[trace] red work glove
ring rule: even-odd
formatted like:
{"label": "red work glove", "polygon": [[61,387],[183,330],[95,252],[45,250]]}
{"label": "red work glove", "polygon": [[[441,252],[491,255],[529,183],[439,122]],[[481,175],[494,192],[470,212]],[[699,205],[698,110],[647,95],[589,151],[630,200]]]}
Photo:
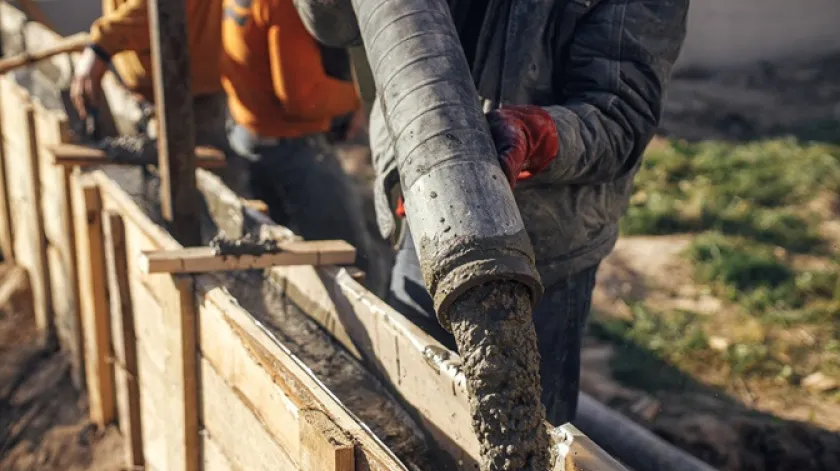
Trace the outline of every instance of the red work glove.
{"label": "red work glove", "polygon": [[401,219],[405,217],[405,210],[404,206],[403,197],[399,196],[396,204],[395,213],[397,217]]}
{"label": "red work glove", "polygon": [[[514,105],[491,111],[486,115],[502,168],[512,188],[518,180],[524,180],[546,169],[559,152],[559,139],[553,119],[542,107],[530,105]],[[397,199],[395,214],[400,218],[406,217],[402,196]]]}
{"label": "red work glove", "polygon": [[513,188],[517,180],[524,180],[546,169],[559,152],[559,138],[553,119],[542,107],[529,105],[514,105],[491,111],[486,115],[502,168]]}

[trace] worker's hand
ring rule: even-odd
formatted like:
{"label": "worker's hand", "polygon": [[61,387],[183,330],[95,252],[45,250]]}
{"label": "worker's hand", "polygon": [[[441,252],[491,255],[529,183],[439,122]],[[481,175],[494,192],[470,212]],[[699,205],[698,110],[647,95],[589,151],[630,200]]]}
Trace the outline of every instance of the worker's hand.
{"label": "worker's hand", "polygon": [[517,180],[523,180],[546,169],[559,152],[559,138],[553,119],[542,107],[529,105],[519,105],[504,107],[487,113],[487,118],[502,168],[513,189]]}
{"label": "worker's hand", "polygon": [[101,93],[101,81],[108,68],[108,64],[98,56],[92,48],[88,47],[82,52],[81,57],[77,64],[76,71],[71,85],[70,92],[72,103],[81,119],[86,119],[89,109],[96,109],[99,105]]}
{"label": "worker's hand", "polygon": [[360,106],[358,110],[353,113],[347,127],[344,137],[344,141],[352,141],[354,140],[367,130],[368,118],[364,108]]}

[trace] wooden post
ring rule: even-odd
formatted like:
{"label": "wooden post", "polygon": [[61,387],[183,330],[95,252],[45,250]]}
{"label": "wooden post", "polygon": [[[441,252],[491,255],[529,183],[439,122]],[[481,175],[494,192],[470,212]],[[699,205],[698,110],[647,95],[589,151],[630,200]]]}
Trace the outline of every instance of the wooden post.
{"label": "wooden post", "polygon": [[170,224],[174,237],[185,246],[200,246],[200,195],[196,187],[195,122],[193,113],[185,7],[185,0],[153,0],[148,2],[155,99],[159,127],[158,131],[159,165],[161,184],[161,207],[163,218]]}
{"label": "wooden post", "polygon": [[[14,250],[14,241],[10,202],[9,183],[6,177],[6,145],[4,141],[5,137],[2,128],[2,122],[0,122],[0,188],[0,219],[0,251],[5,262],[10,263],[14,263],[15,259]],[[3,107],[0,103],[0,111]],[[0,120],[3,114],[0,113]],[[6,97],[0,97],[1,100]],[[1,42],[3,37],[0,37]]]}
{"label": "wooden post", "polygon": [[169,471],[197,471],[200,467],[198,400],[198,352],[197,325],[194,281],[192,276],[178,276],[156,275],[169,277],[169,282],[163,283],[166,293],[159,293],[163,296],[165,323],[165,344],[167,361],[165,374],[166,396],[169,400],[165,406],[168,413],[167,434],[167,462]]}
{"label": "wooden post", "polygon": [[106,247],[109,289],[111,295],[111,319],[119,428],[124,438],[125,462],[128,469],[142,469],[145,464],[143,455],[139,379],[137,360],[137,342],[129,280],[128,259],[124,226],[121,216],[110,212],[104,220],[105,243]]}
{"label": "wooden post", "polygon": [[101,196],[97,186],[83,184],[81,174],[76,170],[72,180],[73,216],[76,234],[77,265],[84,345],[87,390],[89,399],[91,421],[99,427],[103,427],[113,422],[116,414],[113,364],[111,364],[112,350],[106,278],[105,251],[103,238],[102,205]]}

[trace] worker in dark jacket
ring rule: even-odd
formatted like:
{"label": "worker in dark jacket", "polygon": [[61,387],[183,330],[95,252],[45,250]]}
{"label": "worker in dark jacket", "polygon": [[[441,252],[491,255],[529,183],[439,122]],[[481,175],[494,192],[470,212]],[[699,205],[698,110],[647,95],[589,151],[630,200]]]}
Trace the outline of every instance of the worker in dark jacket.
{"label": "worker in dark jacket", "polygon": [[[503,169],[510,182],[534,249],[546,293],[533,313],[541,357],[542,398],[550,422],[557,425],[573,420],[577,407],[581,342],[599,263],[612,250],[618,236],[618,220],[625,212],[642,155],[660,120],[664,90],[685,36],[688,0],[449,0],[450,10],[490,126]],[[399,230],[400,192],[392,139],[376,104],[370,122],[373,157],[378,176],[375,189],[378,220],[384,236],[398,235],[399,252],[393,269],[389,303],[451,347],[454,343],[450,335],[437,325],[409,230]],[[311,33],[332,46],[358,44],[360,37],[349,0],[298,0],[296,4]]]}
{"label": "worker in dark jacket", "polygon": [[222,28],[222,55],[220,65],[223,85],[234,124],[229,134],[229,144],[237,155],[248,162],[250,186],[254,196],[267,203],[271,217],[275,222],[288,226],[307,240],[342,239],[354,245],[358,252],[357,262],[361,269],[369,269],[369,237],[365,231],[360,201],[326,136],[334,118],[351,113],[357,114],[361,108],[354,83],[330,76],[325,69],[321,48],[304,27],[291,0],[225,0]]}

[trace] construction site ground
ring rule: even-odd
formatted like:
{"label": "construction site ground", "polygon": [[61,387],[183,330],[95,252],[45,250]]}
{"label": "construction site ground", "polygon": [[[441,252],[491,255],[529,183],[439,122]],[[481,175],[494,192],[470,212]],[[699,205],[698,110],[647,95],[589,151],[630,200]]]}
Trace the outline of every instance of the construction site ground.
{"label": "construction site ground", "polygon": [[[840,141],[840,56],[713,74],[700,71],[682,71],[673,80],[660,136],[650,147],[616,252],[601,265],[594,310],[585,347],[582,386],[585,391],[725,471],[840,470],[840,317],[837,265],[840,236],[840,150],[833,145]],[[123,452],[117,430],[97,431],[87,423],[86,399],[74,390],[65,356],[37,345],[33,320],[24,312],[6,309],[0,312],[0,470],[92,471],[121,469]],[[343,162],[365,196],[369,229],[376,234],[370,192],[372,172],[365,147],[348,145],[342,152]],[[383,262],[391,256],[384,242],[379,248]]]}

